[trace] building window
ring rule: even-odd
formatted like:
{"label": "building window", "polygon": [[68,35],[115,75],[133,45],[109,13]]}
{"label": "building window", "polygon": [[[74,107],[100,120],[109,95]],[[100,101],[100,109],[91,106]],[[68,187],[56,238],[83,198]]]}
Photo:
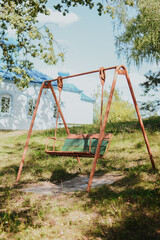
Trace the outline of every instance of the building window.
{"label": "building window", "polygon": [[[57,118],[58,107],[56,103],[57,102],[54,102],[54,106],[53,115],[54,118]],[[61,100],[60,107],[63,108],[64,106],[64,104]],[[60,113],[59,112],[58,118],[61,119]]]}
{"label": "building window", "polygon": [[54,104],[53,117],[56,118],[57,118],[57,116],[58,108],[56,103],[54,103]]}
{"label": "building window", "polygon": [[0,110],[1,114],[5,114],[4,115],[6,114],[9,115],[11,112],[11,96],[9,94],[5,93],[6,94],[1,94],[0,99]]}
{"label": "building window", "polygon": [[36,99],[32,99],[30,98],[28,102],[28,116],[32,116],[34,112],[36,105],[37,100]]}

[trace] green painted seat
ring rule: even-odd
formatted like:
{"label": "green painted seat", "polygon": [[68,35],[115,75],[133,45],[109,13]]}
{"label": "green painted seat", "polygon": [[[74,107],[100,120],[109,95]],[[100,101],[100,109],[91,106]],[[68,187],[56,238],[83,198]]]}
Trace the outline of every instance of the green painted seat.
{"label": "green painted seat", "polygon": [[[63,146],[61,151],[65,152],[69,151],[70,152],[80,152],[89,153],[93,155],[96,153],[96,149],[98,144],[99,138],[99,134],[69,134]],[[111,134],[105,134],[105,135],[102,141],[100,149],[100,156],[104,155],[106,148],[110,140],[111,136]]]}

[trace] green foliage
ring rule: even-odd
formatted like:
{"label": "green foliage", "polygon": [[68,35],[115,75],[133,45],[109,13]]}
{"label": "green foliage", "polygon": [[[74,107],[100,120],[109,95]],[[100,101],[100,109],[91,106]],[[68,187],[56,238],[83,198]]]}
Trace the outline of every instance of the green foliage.
{"label": "green foliage", "polygon": [[[137,65],[139,65],[146,61],[151,63],[155,62],[158,64],[160,60],[160,10],[159,12],[160,6],[160,0],[140,0],[136,2],[135,8],[130,9],[129,14],[123,14],[127,11],[122,11],[118,16],[123,27],[123,32],[119,34],[116,38],[116,43],[117,51],[118,55],[124,54],[129,64],[133,62]],[[150,72],[146,74],[146,81],[142,84],[141,84],[144,89],[145,94],[152,90],[159,90],[160,79],[159,78],[160,72],[154,73]],[[157,99],[153,101],[143,102],[141,108],[146,112],[156,112],[159,108],[160,104],[160,100]]]}
{"label": "green foliage", "polygon": [[117,1],[110,0],[106,1],[106,3],[102,0],[98,1],[92,0],[60,0],[59,3],[54,5],[54,8],[59,11],[62,12],[63,12],[64,15],[69,12],[69,8],[72,7],[77,7],[80,5],[89,7],[89,9],[93,9],[95,7],[97,10],[99,15],[101,15],[107,13],[113,18],[115,17],[115,13],[116,15],[120,6],[121,7],[123,6],[124,8],[129,6],[133,6],[134,4],[134,0],[115,0]]}
{"label": "green foliage", "polygon": [[94,7],[94,1],[92,0],[77,0],[79,1],[75,0],[60,0],[58,4],[54,5],[54,8],[59,11],[62,12],[63,12],[64,15],[69,12],[69,8],[72,7],[77,7],[78,5],[87,6],[91,9]]}
{"label": "green foliage", "polygon": [[[160,72],[156,73],[150,71],[144,76],[146,77],[146,81],[140,85],[143,87],[144,91],[145,94],[150,93],[152,93],[152,99],[156,92],[157,93],[160,89]],[[142,103],[141,105],[141,109],[152,113],[155,112],[160,109],[160,98],[158,98],[158,93],[157,95],[157,99],[155,100],[151,100],[147,102]]]}
{"label": "green foliage", "polygon": [[[1,59],[4,64],[4,70],[16,73],[15,82],[18,87],[22,89],[28,85],[28,83],[31,79],[26,70],[33,68],[33,62],[29,59],[35,58],[39,58],[44,60],[44,62],[51,65],[56,64],[59,58],[63,59],[63,54],[61,51],[57,53],[55,47],[57,44],[50,30],[47,26],[38,27],[37,22],[38,24],[37,18],[38,14],[48,15],[50,14],[46,6],[47,0],[27,1],[29,0],[17,0],[11,1],[3,0],[0,4],[0,46],[2,50],[2,55]],[[15,30],[15,34],[16,40],[15,44],[11,43],[7,36],[7,31],[10,29]]]}
{"label": "green foliage", "polygon": [[[114,92],[114,93],[108,118],[109,122],[129,121],[135,119],[136,115],[135,114],[135,110],[133,106],[133,105],[126,101],[121,98],[119,93],[116,89]],[[94,109],[94,123],[95,121],[98,125],[100,123],[100,119],[101,103],[101,94],[100,87],[97,92],[93,96],[95,100]],[[105,89],[104,93],[103,102],[103,116],[102,114],[103,118],[106,110],[109,94]]]}
{"label": "green foliage", "polygon": [[157,73],[152,73],[150,70],[145,76],[147,80],[145,81],[147,82],[142,83],[141,86],[145,88],[145,93],[147,93],[151,90],[153,89],[153,90],[160,86],[160,71]]}
{"label": "green foliage", "polygon": [[[149,1],[151,0],[141,0],[137,2],[137,4],[133,10],[135,11],[134,15],[130,9],[130,14],[126,14],[126,15],[122,22],[123,22],[124,31],[120,35],[116,37],[116,44],[119,55],[124,54],[127,58],[128,62],[134,61],[138,65],[144,61],[151,62],[155,61],[158,63],[160,59],[160,10],[159,12],[160,6],[160,0]],[[133,16],[134,17],[130,17],[130,15]]]}

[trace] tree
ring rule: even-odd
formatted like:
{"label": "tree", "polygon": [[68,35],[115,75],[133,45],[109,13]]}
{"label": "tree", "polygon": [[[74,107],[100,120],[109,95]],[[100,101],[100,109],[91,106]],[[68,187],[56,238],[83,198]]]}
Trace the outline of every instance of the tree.
{"label": "tree", "polygon": [[[116,90],[115,89],[112,101],[108,119],[111,122],[125,121],[134,120],[136,117],[136,113],[134,108],[133,105],[126,101],[122,99],[118,91]],[[94,93],[93,98],[95,99],[94,110],[94,122],[98,124],[100,124],[100,113],[101,105],[100,107],[101,99],[101,92],[99,87],[96,93]],[[103,113],[102,117],[104,117],[104,116],[106,109],[109,96],[109,93],[105,90],[104,89],[103,98],[103,103],[104,101],[103,108]]]}
{"label": "tree", "polygon": [[138,65],[146,61],[151,63],[155,61],[158,63],[160,59],[160,10],[159,12],[160,6],[160,0],[139,0],[135,6],[136,10],[136,16],[129,18],[129,14],[125,16],[127,17],[122,21],[124,30],[120,35],[116,37],[116,44],[119,54],[125,54],[128,62],[134,61]]}
{"label": "tree", "polygon": [[[124,30],[120,35],[116,37],[116,43],[118,55],[123,54],[127,57],[127,62],[133,62],[137,65],[141,64],[145,61],[149,63],[155,62],[158,64],[160,60],[160,0],[138,0],[135,6],[136,12],[130,19],[131,12],[123,18],[121,18],[121,22]],[[149,71],[146,75],[146,81],[140,85],[144,88],[144,92],[147,93],[152,90],[158,91],[160,84],[160,72],[155,72]],[[158,98],[157,100],[151,101],[147,103],[142,103],[142,108],[151,111],[155,111],[160,105],[160,101]]]}
{"label": "tree", "polygon": [[[1,60],[3,61],[6,71],[14,72],[16,74],[14,77],[15,82],[19,88],[23,88],[29,85],[27,84],[31,79],[28,73],[27,74],[27,69],[33,69],[33,63],[32,58],[38,58],[43,59],[45,63],[50,64],[56,64],[59,58],[64,60],[64,56],[62,51],[56,48],[57,44],[49,28],[45,26],[38,27],[37,17],[39,13],[46,15],[50,15],[46,5],[48,0],[1,0],[0,3],[0,47],[2,51],[2,55]],[[86,6],[90,8],[96,7],[99,15],[103,13],[109,13],[113,18],[119,3],[121,3],[126,6],[129,6],[133,4],[133,0],[119,0],[115,1],[111,0],[107,1],[105,6],[103,0],[96,1],[92,0],[59,0],[57,4],[56,2],[53,7],[57,10],[63,12],[64,16],[68,12],[70,7],[73,6],[74,7],[79,5]],[[15,30],[16,43],[10,42],[7,36],[7,33],[9,29]]]}
{"label": "tree", "polygon": [[[46,7],[47,0],[16,0],[12,1],[2,0],[0,4],[0,46],[2,51],[2,55],[1,60],[3,61],[6,71],[14,72],[16,74],[14,77],[15,82],[19,88],[23,88],[27,86],[31,78],[27,72],[27,70],[33,68],[33,63],[31,58],[38,58],[43,59],[45,63],[50,64],[56,64],[59,58],[63,58],[63,54],[60,50],[57,54],[55,48],[56,42],[54,39],[53,35],[47,26],[38,27],[37,22],[38,24],[37,17],[39,12],[47,16],[49,13]],[[7,34],[8,29],[15,30],[15,34],[16,42],[12,42],[8,39]]]}
{"label": "tree", "polygon": [[[156,73],[154,73],[151,71],[150,71],[144,76],[146,77],[146,81],[144,83],[140,84],[144,89],[144,94],[148,93],[152,93],[151,100],[154,95],[153,91],[158,92],[160,89],[160,71]],[[146,111],[149,112],[156,112],[160,107],[160,99],[157,99],[156,97],[156,99],[145,102],[144,101],[141,105],[141,109]]]}

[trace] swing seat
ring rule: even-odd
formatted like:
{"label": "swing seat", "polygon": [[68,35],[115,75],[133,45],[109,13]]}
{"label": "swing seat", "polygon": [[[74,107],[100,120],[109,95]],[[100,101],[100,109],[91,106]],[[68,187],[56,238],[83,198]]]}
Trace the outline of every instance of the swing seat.
{"label": "swing seat", "polygon": [[[98,143],[100,134],[69,134],[66,139],[62,148],[61,151],[48,151],[47,148],[47,143],[45,151],[47,154],[59,156],[64,156],[83,157],[94,157],[96,152],[96,150]],[[103,158],[109,147],[110,143],[112,139],[112,134],[110,133],[106,133],[103,138],[100,149],[100,158]],[[61,140],[59,139],[51,138],[55,140]]]}

